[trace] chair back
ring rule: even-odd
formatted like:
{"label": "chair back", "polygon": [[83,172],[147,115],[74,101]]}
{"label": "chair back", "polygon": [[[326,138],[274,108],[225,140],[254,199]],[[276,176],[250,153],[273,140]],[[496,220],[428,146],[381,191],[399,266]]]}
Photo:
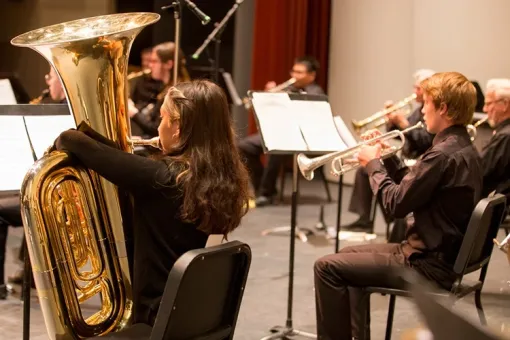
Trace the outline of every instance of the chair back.
{"label": "chair back", "polygon": [[459,252],[454,265],[454,272],[460,276],[470,273],[479,269],[488,264],[493,250],[493,240],[497,235],[501,223],[504,217],[506,205],[506,197],[500,194],[495,194],[494,196],[485,198],[479,201],[472,214]]}
{"label": "chair back", "polygon": [[220,245],[188,251],[177,260],[169,275],[160,306],[151,335],[151,340],[161,340],[165,339],[179,340],[183,339],[192,340],[205,340],[232,339],[234,332],[248,274],[251,261],[251,250],[247,244],[237,241],[232,241]]}

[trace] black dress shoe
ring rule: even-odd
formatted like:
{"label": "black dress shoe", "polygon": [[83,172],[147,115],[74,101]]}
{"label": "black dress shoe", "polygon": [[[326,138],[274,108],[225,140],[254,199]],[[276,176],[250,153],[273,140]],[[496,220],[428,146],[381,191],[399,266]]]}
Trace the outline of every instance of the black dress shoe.
{"label": "black dress shoe", "polygon": [[273,197],[263,196],[258,196],[255,201],[256,207],[262,207],[266,206],[274,204],[273,203]]}
{"label": "black dress shoe", "polygon": [[352,231],[358,231],[371,232],[373,228],[372,222],[368,220],[361,218],[350,224],[343,226],[341,226],[341,229]]}
{"label": "black dress shoe", "polygon": [[8,292],[7,286],[5,284],[1,284],[3,285],[0,285],[0,300],[5,300],[7,298]]}

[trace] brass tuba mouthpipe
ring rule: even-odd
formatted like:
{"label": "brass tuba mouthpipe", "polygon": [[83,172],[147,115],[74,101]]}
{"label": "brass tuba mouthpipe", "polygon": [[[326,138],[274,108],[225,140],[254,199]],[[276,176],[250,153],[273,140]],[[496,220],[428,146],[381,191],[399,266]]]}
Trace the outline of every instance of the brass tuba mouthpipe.
{"label": "brass tuba mouthpipe", "polygon": [[416,99],[416,94],[413,94],[385,109],[381,110],[362,120],[357,121],[352,119],[352,125],[355,131],[359,133],[369,125],[375,122],[378,122],[373,127],[378,127],[386,122],[386,116],[391,113],[395,111],[399,110],[406,106],[410,107],[409,111],[411,112],[412,101]]}
{"label": "brass tuba mouthpipe", "polygon": [[159,149],[161,150],[162,148],[159,137],[154,137],[150,139],[129,139],[128,142],[133,146],[131,147],[142,146],[150,146],[154,148]]}
{"label": "brass tuba mouthpipe", "polygon": [[347,166],[342,164],[342,160],[354,155],[358,153],[363,146],[375,143],[393,139],[397,137],[401,138],[401,145],[398,147],[393,147],[383,150],[381,158],[386,158],[401,150],[405,142],[405,138],[404,134],[415,129],[422,128],[424,127],[424,123],[420,122],[402,131],[396,130],[391,131],[382,135],[360,143],[356,146],[342,151],[338,151],[313,158],[309,158],[303,153],[298,154],[297,159],[297,163],[301,173],[306,180],[312,180],[314,176],[314,171],[318,168],[332,161],[333,170],[332,170],[335,175],[340,175],[357,168],[360,166],[359,162],[351,157],[347,163]]}

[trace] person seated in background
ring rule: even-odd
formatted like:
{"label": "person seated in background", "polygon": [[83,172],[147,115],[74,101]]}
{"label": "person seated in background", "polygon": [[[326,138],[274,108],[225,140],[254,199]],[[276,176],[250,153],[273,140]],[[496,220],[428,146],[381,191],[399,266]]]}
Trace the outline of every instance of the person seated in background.
{"label": "person seated in background", "polygon": [[[476,91],[472,83],[462,74],[455,72],[435,73],[420,84],[423,91],[423,111],[426,128],[431,134],[435,134],[432,147],[425,152],[411,169],[406,167],[396,155],[381,161],[382,142],[362,147],[358,154],[358,161],[367,171],[373,193],[380,197],[383,209],[398,219],[413,213],[413,219],[406,232],[406,240],[401,243],[382,243],[345,247],[338,253],[319,258],[314,266],[318,339],[329,340],[350,340],[358,338],[364,330],[369,330],[369,323],[363,326],[362,321],[369,310],[369,300],[364,294],[363,287],[374,286],[390,288],[401,288],[387,272],[393,267],[409,267],[446,290],[451,289],[456,277],[453,266],[475,207],[481,198],[483,179],[481,159],[470,139],[466,126],[472,122],[476,100]],[[377,129],[371,134],[382,135]]]}
{"label": "person seated in background", "polygon": [[[8,192],[4,193],[0,193],[0,233],[3,233],[6,239],[7,235],[8,226],[18,227],[22,226],[21,217],[21,212],[19,192]],[[45,75],[45,80],[48,87],[48,91],[51,102],[66,103],[66,95],[62,83],[55,70],[50,66],[49,73]],[[23,263],[17,271],[12,275],[8,277],[7,282],[15,284],[22,284],[24,275],[24,260],[26,249],[26,242],[24,234],[18,255],[18,259]],[[4,272],[5,252],[6,240],[0,235],[0,298],[5,297],[6,289],[5,284],[2,289]]]}
{"label": "person seated in background", "polygon": [[134,243],[133,290],[133,323],[154,324],[169,273],[177,259],[189,250],[205,247],[209,235],[214,234],[226,236],[239,226],[242,218],[248,211],[249,176],[236,147],[234,130],[226,96],[219,86],[206,79],[179,83],[167,90],[161,108],[161,121],[157,131],[163,153],[153,157],[143,157],[120,150],[109,140],[85,125],[63,132],[55,142],[55,149],[68,152],[85,166],[112,183],[131,194],[133,202],[133,237]]}
{"label": "person seated in background", "polygon": [[507,204],[510,204],[510,79],[503,79],[492,79],[487,82],[485,100],[483,111],[487,113],[489,125],[494,129],[494,133],[487,145],[483,147],[481,154],[483,169],[483,197],[487,196],[493,191],[504,194],[507,198]]}
{"label": "person seated in background", "polygon": [[[250,173],[252,186],[256,197],[256,206],[260,207],[272,204],[274,196],[276,195],[276,183],[281,166],[284,160],[287,159],[285,155],[267,155],[267,164],[265,168],[260,158],[263,153],[262,141],[260,133],[256,133],[240,140],[239,147]],[[296,79],[295,83],[283,90],[290,93],[306,93],[314,95],[324,94],[323,89],[315,82],[320,63],[315,58],[308,56],[303,56],[295,59],[290,75],[292,78]],[[277,86],[276,82],[270,80],[265,87],[266,92]]]}
{"label": "person seated in background", "polygon": [[[365,168],[361,167],[356,170],[354,185],[349,206],[349,211],[358,214],[359,218],[354,222],[348,225],[342,227],[342,229],[365,231],[370,231],[372,227],[371,216],[370,217],[373,197],[367,173]],[[400,111],[395,111],[387,116],[388,121],[387,128],[388,131],[395,129],[402,130],[419,122],[423,122],[423,116],[422,112],[423,104],[423,92],[419,84],[424,80],[427,79],[435,73],[432,69],[419,69],[412,75],[415,81],[413,86],[416,97],[417,108],[407,118],[404,112]],[[414,159],[418,157],[422,154],[432,145],[433,135],[429,133],[426,129],[416,129],[406,134],[406,140],[402,150],[402,155],[407,158]],[[393,102],[389,101],[385,103],[386,108],[392,106]],[[392,220],[391,216],[385,216],[386,220]]]}
{"label": "person seated in background", "polygon": [[[151,79],[159,84],[152,89],[150,99],[146,95],[143,100],[136,97],[131,98],[129,102],[129,113],[132,125],[132,135],[147,138],[155,137],[158,133],[157,129],[161,119],[159,112],[168,88],[173,85],[173,71],[174,61],[175,43],[171,42],[166,42],[154,46],[151,51],[151,57],[149,62],[150,74]],[[183,52],[179,51],[180,57],[178,75],[178,82],[189,81],[190,77],[186,68],[186,63]],[[157,88],[158,92],[154,92]]]}

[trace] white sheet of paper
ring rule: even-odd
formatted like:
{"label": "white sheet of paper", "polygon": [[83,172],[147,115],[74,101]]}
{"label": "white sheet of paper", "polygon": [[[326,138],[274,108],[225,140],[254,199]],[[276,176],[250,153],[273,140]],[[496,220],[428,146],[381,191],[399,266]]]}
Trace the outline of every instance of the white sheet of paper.
{"label": "white sheet of paper", "polygon": [[292,110],[291,100],[287,93],[254,93],[252,103],[259,123],[262,136],[265,145],[269,151],[308,151],[307,145],[304,140],[301,131],[298,121]]}
{"label": "white sheet of paper", "polygon": [[73,116],[69,115],[56,115],[52,116],[25,116],[28,133],[36,154],[38,158],[41,158],[46,150],[52,145],[61,132],[76,127]]}
{"label": "white sheet of paper", "polygon": [[26,132],[22,116],[0,116],[0,191],[17,190],[21,189],[21,185],[26,174],[34,162],[30,146]]}
{"label": "white sheet of paper", "polygon": [[298,121],[305,140],[308,146],[310,151],[327,152],[340,151],[348,148],[341,138],[335,126],[329,102],[323,101],[293,100],[291,104],[293,113],[295,117]]}
{"label": "white sheet of paper", "polygon": [[0,104],[3,105],[10,105],[17,104],[16,98],[9,79],[0,79]]}
{"label": "white sheet of paper", "polygon": [[348,147],[349,148],[356,146],[358,143],[353,135],[340,116],[338,116],[338,115],[334,117],[334,121],[338,132],[340,136],[344,142]]}

